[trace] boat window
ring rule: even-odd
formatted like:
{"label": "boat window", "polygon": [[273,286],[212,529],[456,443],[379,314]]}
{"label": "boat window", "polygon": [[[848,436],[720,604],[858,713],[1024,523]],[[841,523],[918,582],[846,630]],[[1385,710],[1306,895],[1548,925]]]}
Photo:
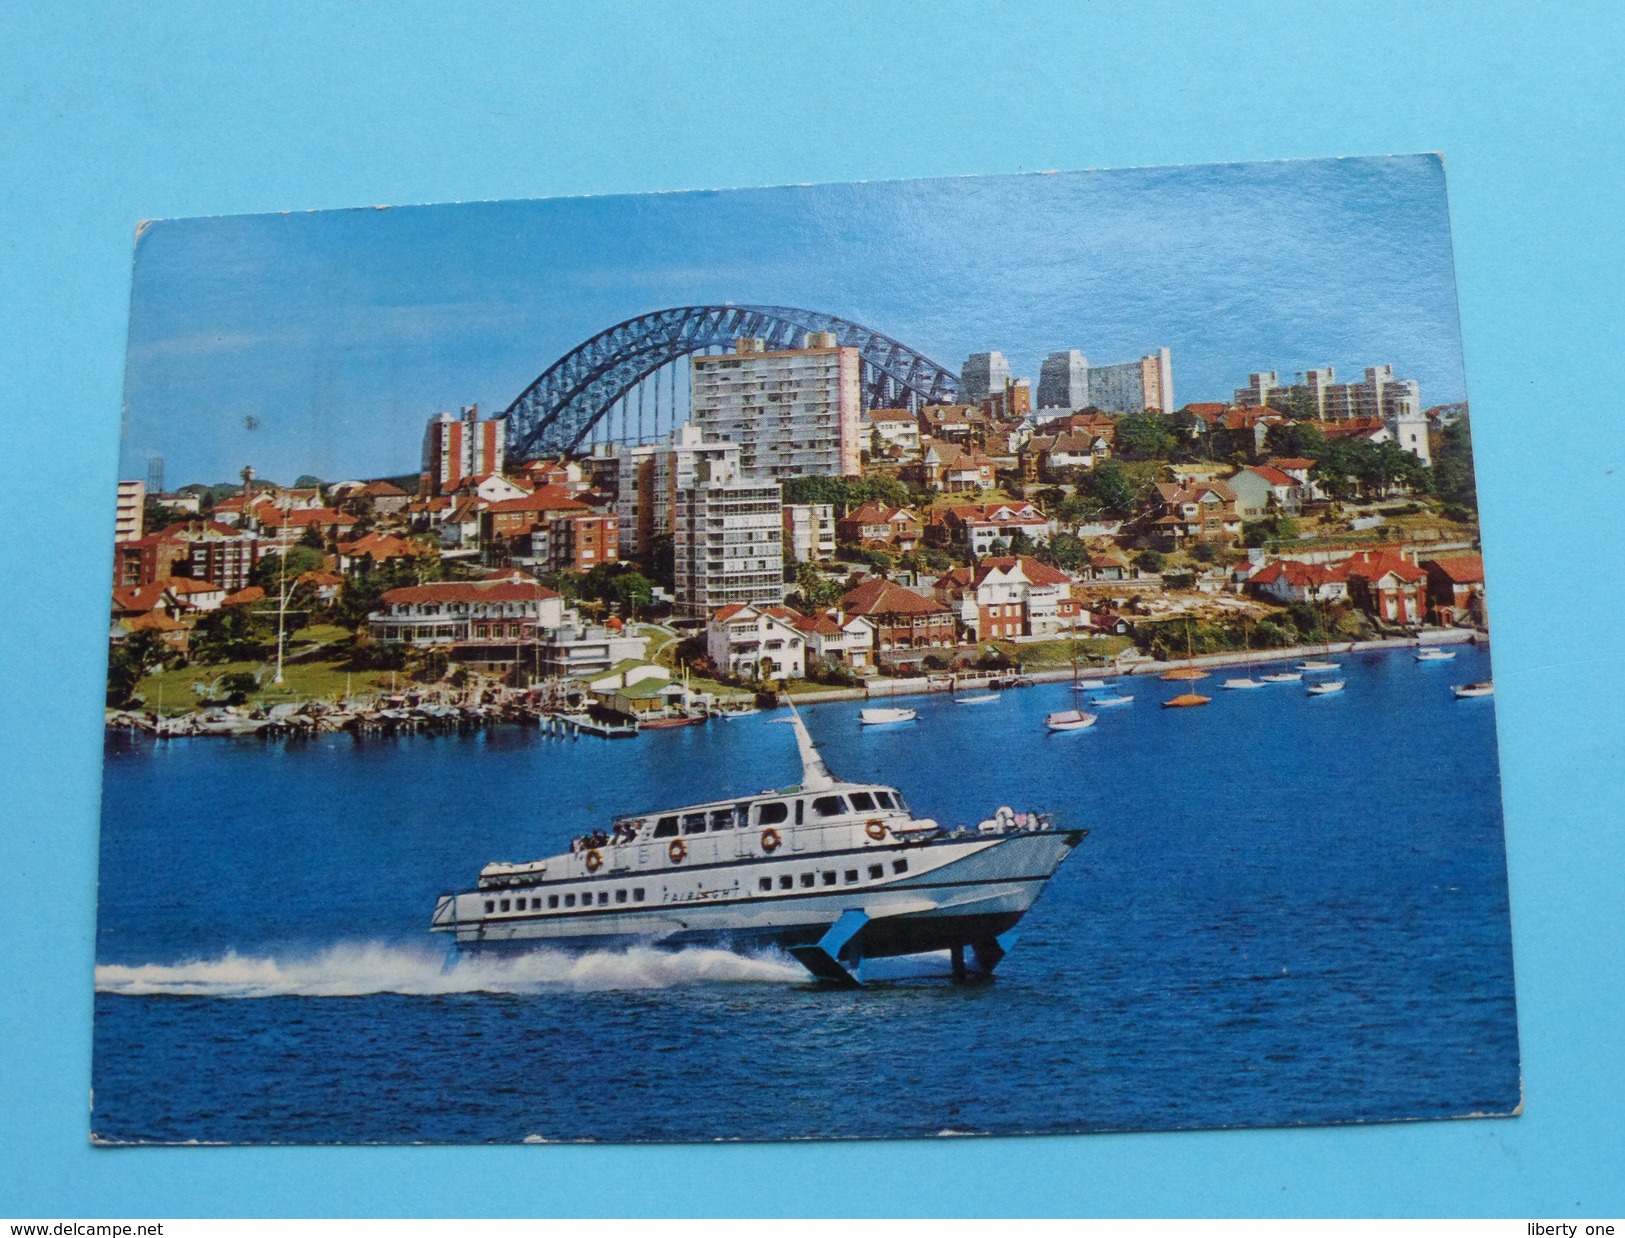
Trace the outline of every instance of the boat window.
{"label": "boat window", "polygon": [[779,877],[779,888],[787,890],[793,888],[794,878],[790,875],[786,874]]}
{"label": "boat window", "polygon": [[758,823],[765,826],[782,823],[788,818],[788,805],[782,801],[771,801],[761,804],[758,808]]}
{"label": "boat window", "polygon": [[615,891],[615,902],[619,904],[625,904],[628,896],[626,888],[620,888]]}
{"label": "boat window", "polygon": [[484,905],[484,909],[487,914],[493,913],[495,909],[495,905],[494,900],[485,900]]}
{"label": "boat window", "polygon": [[899,874],[906,872],[908,869],[908,863],[906,858],[899,858],[893,861],[892,868],[894,873]]}
{"label": "boat window", "polygon": [[733,810],[729,808],[712,810],[710,816],[710,827],[713,831],[720,830],[727,830],[733,828]]}
{"label": "boat window", "polygon": [[879,806],[883,808],[889,808],[893,807],[893,802],[891,794],[887,791],[877,790],[874,794]]}
{"label": "boat window", "polygon": [[816,878],[816,874],[811,872],[801,873],[800,880],[801,887],[811,887],[815,885]]}
{"label": "boat window", "polygon": [[510,899],[501,899],[499,906],[501,912],[508,912],[510,909]]}
{"label": "boat window", "polygon": [[884,875],[884,869],[882,865],[877,864],[869,866],[868,871],[868,876],[870,880],[880,880]]}
{"label": "boat window", "polygon": [[854,811],[873,811],[876,807],[874,798],[869,792],[851,792],[848,797]]}
{"label": "boat window", "polygon": [[515,900],[515,909],[519,911],[524,911],[527,906],[527,900],[524,898],[519,898]]}
{"label": "boat window", "polygon": [[662,838],[674,836],[678,833],[678,821],[676,815],[659,818],[653,834],[653,838]]}
{"label": "boat window", "polygon": [[799,825],[803,824],[804,818],[804,801],[798,799],[795,802],[795,824]]}
{"label": "boat window", "polygon": [[597,900],[599,906],[604,906],[608,904],[609,899],[609,895],[607,891],[600,891]]}
{"label": "boat window", "polygon": [[559,905],[559,896],[555,894],[548,897],[548,909],[557,909]]}
{"label": "boat window", "polygon": [[848,811],[845,801],[841,795],[830,795],[816,798],[812,802],[813,809],[821,817],[832,817],[841,815]]}
{"label": "boat window", "polygon": [[837,880],[837,874],[833,871],[825,871],[822,875],[822,881],[825,886],[832,886],[836,884]]}
{"label": "boat window", "polygon": [[760,891],[770,891],[772,888],[772,879],[766,876],[759,878],[758,886]]}
{"label": "boat window", "polygon": [[574,907],[576,904],[576,897],[573,893],[564,895],[565,907]]}
{"label": "boat window", "polygon": [[706,826],[706,816],[704,812],[684,814],[682,821],[682,834],[691,834],[704,833]]}
{"label": "boat window", "polygon": [[737,827],[742,829],[747,828],[749,823],[750,805],[748,802],[740,802],[735,807],[735,818]]}
{"label": "boat window", "polygon": [[645,890],[641,888],[635,888],[633,892],[633,898],[635,902],[643,902],[645,899]]}
{"label": "boat window", "polygon": [[909,807],[901,792],[893,791],[893,797],[896,809],[903,811],[909,811]]}
{"label": "boat window", "polygon": [[853,883],[858,882],[859,874],[857,869],[845,870],[844,878],[847,883]]}

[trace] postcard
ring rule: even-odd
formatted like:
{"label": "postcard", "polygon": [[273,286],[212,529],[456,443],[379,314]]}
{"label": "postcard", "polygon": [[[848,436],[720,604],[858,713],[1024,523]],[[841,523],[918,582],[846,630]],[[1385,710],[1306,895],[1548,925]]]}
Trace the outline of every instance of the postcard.
{"label": "postcard", "polygon": [[1414,156],[833,185],[154,221],[137,230],[111,598],[90,1135],[97,1144],[476,1143],[904,1138],[1319,1124],[1515,1115],[1522,1105],[1487,603],[1442,161]]}

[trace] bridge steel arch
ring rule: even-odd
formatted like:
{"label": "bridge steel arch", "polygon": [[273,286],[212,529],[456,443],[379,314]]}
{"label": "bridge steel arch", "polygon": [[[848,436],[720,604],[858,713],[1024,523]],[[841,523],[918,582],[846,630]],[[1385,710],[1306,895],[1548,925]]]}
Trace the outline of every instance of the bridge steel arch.
{"label": "bridge steel arch", "polygon": [[858,323],[814,311],[778,306],[690,306],[664,309],[640,315],[602,331],[557,360],[506,408],[508,452],[519,459],[575,451],[617,401],[660,368],[686,355],[714,348],[730,349],[739,336],[760,337],[769,351],[802,346],[808,332],[832,332],[840,345],[860,349],[863,407],[895,407],[912,397],[923,403],[955,403],[961,389],[957,375],[895,340]]}

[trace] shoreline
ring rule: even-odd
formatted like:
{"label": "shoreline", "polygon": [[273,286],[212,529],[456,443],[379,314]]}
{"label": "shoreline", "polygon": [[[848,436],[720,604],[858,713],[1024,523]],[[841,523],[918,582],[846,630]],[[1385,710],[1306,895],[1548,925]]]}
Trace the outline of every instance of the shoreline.
{"label": "shoreline", "polygon": [[[1142,657],[1126,659],[1120,655],[1116,664],[1078,668],[1092,677],[1140,677],[1165,674],[1176,669],[1209,669],[1270,664],[1315,656],[1460,644],[1488,644],[1488,632],[1478,629],[1447,629],[1429,633],[1425,639],[1405,637],[1333,642],[1326,645],[1301,645],[1262,650],[1239,650],[1165,661]],[[1071,667],[1057,667],[1019,672],[978,672],[871,681],[860,687],[823,689],[809,692],[781,693],[781,700],[792,701],[798,706],[853,700],[890,699],[896,697],[941,694],[986,686],[995,679],[1007,679],[1017,674],[1032,683],[1066,682],[1075,675]],[[108,709],[105,727],[109,732],[148,728],[131,724],[140,712]],[[472,725],[531,724],[529,719],[504,717],[499,707]],[[201,716],[202,711],[191,714],[165,716],[170,725]]]}

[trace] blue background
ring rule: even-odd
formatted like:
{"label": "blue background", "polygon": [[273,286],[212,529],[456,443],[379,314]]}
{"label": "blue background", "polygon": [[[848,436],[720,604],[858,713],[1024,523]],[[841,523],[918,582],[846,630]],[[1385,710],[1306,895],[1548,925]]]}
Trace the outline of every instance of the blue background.
{"label": "blue background", "polygon": [[[737,1213],[1428,1214],[1625,1215],[1625,842],[1620,832],[1619,487],[1625,428],[1618,413],[1622,17],[1601,4],[1490,8],[1205,4],[898,8],[804,4],[713,10],[614,5],[544,15],[485,7],[87,6],[57,17],[0,9],[0,400],[3,404],[0,672],[6,897],[0,900],[0,1213],[15,1215]],[[593,1148],[92,1150],[86,1144],[104,617],[133,224],[141,218],[342,206],[1424,150],[1446,153],[1493,611],[1527,1113],[1515,1120],[1322,1129],[872,1145]]]}

